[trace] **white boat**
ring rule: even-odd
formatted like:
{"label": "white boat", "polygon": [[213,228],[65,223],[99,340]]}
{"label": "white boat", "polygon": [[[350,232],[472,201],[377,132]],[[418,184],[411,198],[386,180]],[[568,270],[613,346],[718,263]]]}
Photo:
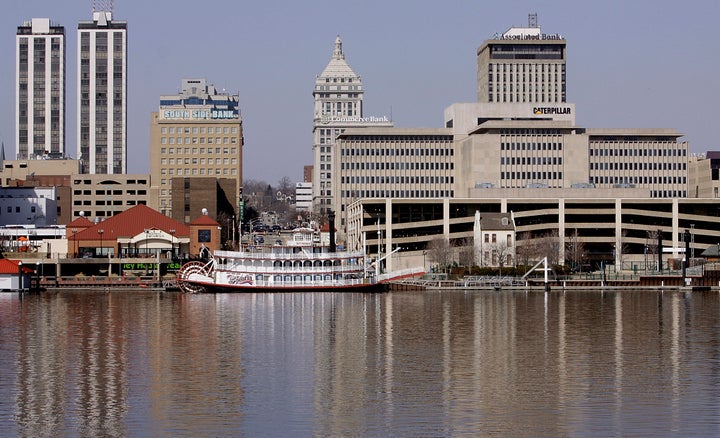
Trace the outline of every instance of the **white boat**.
{"label": "white boat", "polygon": [[366,263],[366,258],[362,252],[333,251],[330,247],[318,246],[313,240],[311,233],[301,232],[295,234],[289,244],[253,247],[243,251],[215,251],[208,261],[191,261],[182,266],[177,275],[177,283],[183,291],[192,293],[211,292],[272,292],[295,291],[338,291],[381,292],[387,290],[389,283],[396,280],[424,274],[424,269],[416,268],[382,274],[378,274],[376,269]]}

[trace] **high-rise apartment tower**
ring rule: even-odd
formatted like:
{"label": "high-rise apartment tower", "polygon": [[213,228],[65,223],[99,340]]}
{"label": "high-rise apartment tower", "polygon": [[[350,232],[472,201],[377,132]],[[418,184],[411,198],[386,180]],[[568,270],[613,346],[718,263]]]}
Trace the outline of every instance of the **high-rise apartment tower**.
{"label": "high-rise apartment tower", "polygon": [[81,21],[78,26],[78,157],[81,161],[81,169],[83,173],[111,174],[126,173],[127,165],[127,22],[114,20],[111,10],[94,10],[92,21]]}
{"label": "high-rise apartment tower", "polygon": [[65,29],[46,18],[33,18],[17,28],[16,44],[16,158],[25,159],[51,154],[63,156],[65,148]]}

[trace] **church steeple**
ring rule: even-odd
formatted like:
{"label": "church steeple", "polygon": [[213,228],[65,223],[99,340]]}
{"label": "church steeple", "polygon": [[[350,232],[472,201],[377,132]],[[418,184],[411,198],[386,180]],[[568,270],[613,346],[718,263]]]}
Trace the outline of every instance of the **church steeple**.
{"label": "church steeple", "polygon": [[337,35],[335,42],[335,47],[333,53],[333,59],[341,60],[345,58],[344,54],[342,50],[342,41],[339,35]]}

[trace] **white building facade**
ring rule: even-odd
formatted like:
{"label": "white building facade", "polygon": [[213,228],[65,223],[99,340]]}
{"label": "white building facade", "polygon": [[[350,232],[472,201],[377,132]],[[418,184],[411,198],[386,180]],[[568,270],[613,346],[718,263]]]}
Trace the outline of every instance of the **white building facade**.
{"label": "white building facade", "polygon": [[82,172],[94,174],[122,174],[127,172],[127,22],[114,20],[111,11],[94,11],[92,21],[81,21],[78,25],[78,34],[77,139],[78,145],[77,158],[82,161]]}
{"label": "white building facade", "polygon": [[66,87],[65,64],[65,28],[53,23],[47,18],[34,18],[18,27],[16,38],[16,159],[27,159],[48,154],[65,155],[65,123]]}

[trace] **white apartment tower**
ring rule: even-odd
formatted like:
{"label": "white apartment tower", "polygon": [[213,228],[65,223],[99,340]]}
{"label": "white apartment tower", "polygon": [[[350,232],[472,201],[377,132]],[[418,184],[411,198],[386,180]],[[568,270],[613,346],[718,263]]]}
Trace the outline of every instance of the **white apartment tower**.
{"label": "white apartment tower", "polygon": [[333,179],[337,171],[337,163],[333,163],[333,148],[336,138],[347,128],[355,127],[380,126],[391,127],[393,123],[385,117],[363,117],[363,89],[361,79],[346,62],[341,39],[337,36],[332,58],[323,71],[316,79],[313,93],[314,101],[313,132],[313,208],[316,213],[324,214],[332,209],[333,198],[332,187]]}
{"label": "white apartment tower", "polygon": [[34,18],[18,27],[16,37],[16,155],[19,160],[51,154],[63,156],[65,149],[65,28],[52,23],[48,18]]}
{"label": "white apartment tower", "polygon": [[111,7],[103,7],[94,10],[92,21],[81,21],[78,26],[78,155],[83,173],[98,174],[125,174],[127,166],[127,22],[113,20]]}

